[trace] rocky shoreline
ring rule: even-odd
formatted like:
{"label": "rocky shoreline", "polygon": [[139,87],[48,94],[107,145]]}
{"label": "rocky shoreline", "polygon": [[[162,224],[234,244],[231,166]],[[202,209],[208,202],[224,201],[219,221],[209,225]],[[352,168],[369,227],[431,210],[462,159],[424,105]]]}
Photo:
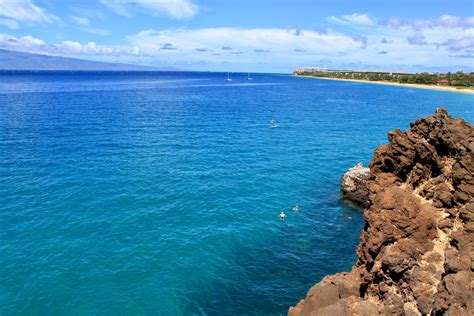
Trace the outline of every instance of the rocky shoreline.
{"label": "rocky shoreline", "polygon": [[395,130],[388,133],[389,143],[376,149],[368,170],[359,165],[341,178],[343,196],[365,208],[364,215],[366,223],[361,235],[357,251],[358,259],[351,271],[328,276],[311,288],[306,297],[288,311],[289,315],[470,315],[474,312],[473,276],[474,240],[474,126],[461,119],[454,119],[443,109],[438,109],[435,114],[416,120],[406,132]]}

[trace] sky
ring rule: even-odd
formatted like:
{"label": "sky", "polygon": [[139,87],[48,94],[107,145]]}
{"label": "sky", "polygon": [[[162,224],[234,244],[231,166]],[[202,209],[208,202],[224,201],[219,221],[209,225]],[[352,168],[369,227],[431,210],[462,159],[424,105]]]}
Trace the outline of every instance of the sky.
{"label": "sky", "polygon": [[474,0],[418,0],[240,0],[0,0],[0,48],[18,51],[79,58],[98,61],[118,62],[161,67],[175,67],[188,70],[213,71],[272,72],[291,73],[294,68],[315,66],[343,69],[375,69],[409,71],[474,71]]}

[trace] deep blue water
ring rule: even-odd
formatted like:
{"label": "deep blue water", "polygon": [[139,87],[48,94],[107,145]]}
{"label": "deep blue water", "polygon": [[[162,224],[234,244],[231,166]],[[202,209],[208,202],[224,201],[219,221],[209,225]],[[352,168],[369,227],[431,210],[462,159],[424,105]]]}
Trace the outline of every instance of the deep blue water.
{"label": "deep blue water", "polygon": [[[223,315],[227,314],[264,315],[283,314],[326,274],[350,269],[356,258],[355,251],[363,221],[361,212],[339,202],[339,177],[343,171],[358,162],[368,163],[375,147],[385,142],[387,131],[394,128],[407,129],[410,121],[434,112],[439,105],[445,106],[453,115],[474,121],[474,95],[400,87],[256,74],[253,81],[247,82],[244,74],[235,74],[233,83],[224,83],[225,73],[3,73],[0,80],[0,315]],[[268,123],[273,116],[278,122],[277,129],[268,129]],[[298,215],[291,212],[291,205],[302,205]],[[283,222],[277,218],[282,209],[289,215]]]}

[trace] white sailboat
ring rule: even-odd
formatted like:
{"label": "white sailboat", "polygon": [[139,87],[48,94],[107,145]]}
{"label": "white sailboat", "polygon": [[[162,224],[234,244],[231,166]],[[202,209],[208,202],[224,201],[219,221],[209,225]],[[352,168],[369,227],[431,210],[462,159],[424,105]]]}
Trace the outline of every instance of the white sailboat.
{"label": "white sailboat", "polygon": [[232,79],[230,76],[230,72],[228,72],[228,76],[225,80],[229,82],[233,80]]}
{"label": "white sailboat", "polygon": [[248,74],[248,78],[247,76],[246,80],[251,80],[254,78],[251,78],[249,72]]}

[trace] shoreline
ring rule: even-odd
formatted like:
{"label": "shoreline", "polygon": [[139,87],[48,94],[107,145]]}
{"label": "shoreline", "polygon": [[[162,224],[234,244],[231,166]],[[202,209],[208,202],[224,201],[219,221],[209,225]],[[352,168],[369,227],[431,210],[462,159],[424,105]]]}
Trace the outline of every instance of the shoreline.
{"label": "shoreline", "polygon": [[444,91],[452,92],[456,92],[470,94],[474,94],[474,89],[458,89],[453,87],[443,86],[437,86],[418,84],[408,84],[392,82],[380,81],[373,81],[354,79],[328,78],[330,77],[319,77],[303,75],[293,75],[299,77],[312,78],[317,79],[330,80],[343,81],[363,83],[376,84],[389,85],[405,87],[413,88],[426,89]]}

